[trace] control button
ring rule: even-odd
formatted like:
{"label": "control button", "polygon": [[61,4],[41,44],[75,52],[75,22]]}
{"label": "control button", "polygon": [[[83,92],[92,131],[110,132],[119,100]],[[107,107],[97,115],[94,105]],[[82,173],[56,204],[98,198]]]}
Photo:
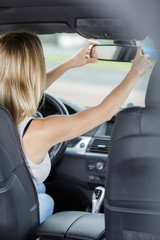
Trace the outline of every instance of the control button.
{"label": "control button", "polygon": [[96,165],[96,170],[100,172],[103,171],[104,167],[104,163],[100,162],[99,161]]}
{"label": "control button", "polygon": [[89,175],[89,179],[93,181],[95,179],[94,175]]}
{"label": "control button", "polygon": [[88,164],[88,169],[93,171],[94,169],[95,171],[95,165],[93,164]]}
{"label": "control button", "polygon": [[81,148],[84,148],[85,146],[84,142],[83,144],[82,142],[80,145]]}
{"label": "control button", "polygon": [[97,182],[101,180],[100,177],[96,176],[95,177],[95,181],[97,181]]}

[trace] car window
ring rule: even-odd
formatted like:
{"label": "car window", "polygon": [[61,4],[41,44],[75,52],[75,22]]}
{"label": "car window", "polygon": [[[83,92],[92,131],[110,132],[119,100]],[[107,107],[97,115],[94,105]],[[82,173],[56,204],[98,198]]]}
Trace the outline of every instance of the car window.
{"label": "car window", "polygon": [[[58,97],[66,99],[75,103],[81,106],[87,106],[85,107],[93,106],[99,103],[114,87],[118,85],[128,72],[131,67],[131,63],[108,62],[104,61],[100,61],[95,64],[89,64],[85,66],[78,68],[74,68],[65,73],[64,75],[49,88],[48,87],[47,92],[52,94]],[[43,45],[46,63],[46,67],[47,71],[55,67],[59,64],[71,57],[84,45],[87,40],[80,36],[76,34],[56,34],[52,35],[41,35],[40,37]],[[125,102],[123,106],[124,107],[133,105],[138,106],[144,106],[145,94],[151,70],[146,75],[140,78],[131,94]],[[147,37],[141,44],[143,45],[143,49],[148,53],[151,54],[153,65],[155,61],[155,55],[153,46],[153,42]]]}

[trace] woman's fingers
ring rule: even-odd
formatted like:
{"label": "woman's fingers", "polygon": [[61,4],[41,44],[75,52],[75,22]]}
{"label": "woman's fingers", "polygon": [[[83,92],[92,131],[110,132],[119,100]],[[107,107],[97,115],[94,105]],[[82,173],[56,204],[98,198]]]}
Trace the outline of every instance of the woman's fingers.
{"label": "woman's fingers", "polygon": [[141,55],[142,55],[142,45],[139,45],[137,49],[137,52],[135,58]]}
{"label": "woman's fingers", "polygon": [[91,45],[96,45],[100,43],[96,41],[94,41],[88,40],[86,44],[84,45],[83,50],[86,52]]}
{"label": "woman's fingers", "polygon": [[130,61],[134,64],[132,64],[132,69],[136,71],[137,73],[138,71],[139,76],[141,76],[145,74],[152,66],[151,62],[150,61],[150,55],[147,54],[143,55],[142,52],[142,46],[140,46],[142,45],[138,46],[137,52],[135,57],[134,60]]}
{"label": "woman's fingers", "polygon": [[150,60],[150,55],[148,54],[143,55],[145,56],[147,60]]}
{"label": "woman's fingers", "polygon": [[87,61],[87,63],[97,63],[99,61],[95,58],[90,58],[86,57]]}

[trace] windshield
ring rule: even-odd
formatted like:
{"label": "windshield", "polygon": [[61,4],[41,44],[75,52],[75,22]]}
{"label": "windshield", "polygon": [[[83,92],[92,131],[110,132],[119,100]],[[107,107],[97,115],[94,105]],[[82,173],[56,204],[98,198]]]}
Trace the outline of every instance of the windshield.
{"label": "windshield", "polygon": [[[105,96],[110,93],[111,90],[118,85],[128,72],[131,67],[131,63],[108,62],[104,61],[100,61],[95,64],[89,64],[85,66],[71,69],[63,75],[50,87],[45,91],[56,96],[70,101],[81,106],[89,107],[94,106],[100,103]],[[46,63],[46,67],[47,71],[55,67],[64,61],[71,57],[84,45],[87,40],[84,38],[76,34],[56,34],[52,35],[41,35],[40,38],[43,45]],[[140,78],[132,92],[123,105],[123,107],[135,105],[136,106],[144,106],[145,94],[151,70],[146,75]],[[154,58],[154,52],[152,49],[152,44],[151,40],[147,38],[142,42],[143,48],[146,52],[152,55],[151,57]]]}

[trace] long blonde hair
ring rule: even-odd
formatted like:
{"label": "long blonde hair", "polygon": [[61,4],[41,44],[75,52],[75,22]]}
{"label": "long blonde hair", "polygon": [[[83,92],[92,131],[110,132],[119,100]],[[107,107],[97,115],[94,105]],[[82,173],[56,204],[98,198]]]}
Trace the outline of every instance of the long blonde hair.
{"label": "long blonde hair", "polygon": [[42,46],[40,40],[35,34],[28,32],[12,32],[4,34],[0,38],[0,104],[7,108],[10,112],[16,125],[20,123],[25,117],[35,115],[41,98],[45,89],[46,77],[45,64]]}

